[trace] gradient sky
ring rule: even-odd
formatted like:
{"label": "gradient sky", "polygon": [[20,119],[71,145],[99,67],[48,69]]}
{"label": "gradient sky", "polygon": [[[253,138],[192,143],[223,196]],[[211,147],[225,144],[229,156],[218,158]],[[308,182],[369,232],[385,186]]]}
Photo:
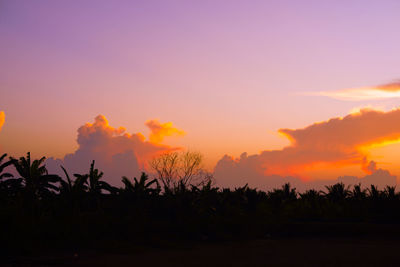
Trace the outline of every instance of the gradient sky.
{"label": "gradient sky", "polygon": [[[162,122],[173,122],[174,126],[187,132],[184,137],[166,137],[164,143],[201,151],[206,159],[206,166],[210,169],[226,154],[237,157],[243,152],[255,154],[265,150],[282,149],[290,141],[277,133],[280,128],[299,129],[317,122],[345,116],[355,109],[364,107],[377,108],[388,111],[399,106],[397,97],[382,98],[353,101],[332,97],[332,93],[351,88],[366,88],[394,82],[399,78],[400,16],[400,1],[150,1],[0,1],[0,107],[6,113],[6,121],[0,133],[0,151],[19,156],[30,150],[33,154],[61,158],[77,149],[77,129],[100,114],[104,115],[113,127],[124,126],[129,133],[143,133],[147,138],[151,131],[144,125],[148,119],[158,119]],[[398,155],[400,145],[392,144],[370,150],[370,158],[395,175],[400,175]],[[313,176],[323,176],[333,170],[317,169]],[[361,171],[358,167],[347,171],[353,175]]]}

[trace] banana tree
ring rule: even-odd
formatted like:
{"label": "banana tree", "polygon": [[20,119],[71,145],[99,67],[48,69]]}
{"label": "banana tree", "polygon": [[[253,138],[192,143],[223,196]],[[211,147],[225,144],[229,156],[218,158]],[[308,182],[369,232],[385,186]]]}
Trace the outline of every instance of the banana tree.
{"label": "banana tree", "polygon": [[10,179],[8,178],[13,178],[13,175],[11,173],[5,172],[5,170],[8,166],[12,165],[12,161],[10,160],[4,162],[4,160],[7,156],[7,154],[3,154],[0,158],[0,190],[1,194],[13,195],[14,194],[20,189],[21,185],[21,180],[14,179]]}
{"label": "banana tree", "polygon": [[60,166],[64,173],[66,178],[66,181],[62,179],[60,179],[60,194],[69,195],[75,195],[84,193],[87,189],[87,188],[86,184],[85,186],[86,180],[85,178],[81,176],[73,181],[66,170],[63,166]]}
{"label": "banana tree", "polygon": [[55,183],[59,182],[60,178],[58,175],[48,174],[48,172],[45,165],[44,166],[45,156],[37,160],[31,160],[30,152],[28,152],[26,157],[20,157],[17,161],[17,159],[10,157],[10,160],[13,166],[14,166],[20,177],[18,178],[14,178],[8,179],[16,183],[21,182],[24,192],[27,196],[32,197],[36,199],[40,199],[46,196],[48,196],[60,190],[55,184]]}
{"label": "banana tree", "polygon": [[66,169],[62,166],[60,166],[64,173],[66,180],[60,179],[60,195],[61,199],[68,203],[74,212],[78,213],[83,200],[84,200],[84,196],[87,190],[86,179],[83,177],[77,178],[74,180],[71,179]]}
{"label": "banana tree", "polygon": [[343,201],[348,198],[351,194],[351,191],[349,190],[349,186],[346,186],[342,183],[337,183],[335,184],[330,186],[326,186],[326,188],[328,192],[324,194],[326,198],[334,202],[338,202]]}
{"label": "banana tree", "polygon": [[361,188],[361,183],[354,185],[352,192],[350,194],[353,200],[362,201],[366,199],[367,195],[367,190]]}
{"label": "banana tree", "polygon": [[100,195],[102,194],[102,190],[107,191],[112,194],[116,193],[119,190],[106,182],[104,181],[100,181],[103,176],[103,172],[99,171],[98,169],[94,168],[95,161],[93,160],[88,174],[74,174],[77,180],[77,187],[80,187],[84,185],[86,186],[85,190],[91,195]]}
{"label": "banana tree", "polygon": [[9,178],[14,176],[10,173],[6,172],[4,172],[5,168],[11,165],[12,165],[12,161],[10,161],[10,160],[3,163],[4,160],[7,156],[7,154],[2,154],[4,155],[0,156],[0,181],[1,181],[5,178]]}
{"label": "banana tree", "polygon": [[[160,186],[157,179],[154,179],[150,181],[148,181],[149,179],[148,175],[145,173],[143,171],[139,180],[135,177],[134,179],[134,183],[131,182],[128,178],[124,176],[122,177],[122,181],[125,187],[126,188],[122,189],[122,193],[130,194],[135,196],[136,198],[140,198],[145,197],[151,195],[158,194],[161,190]],[[157,185],[154,189],[153,185]]]}

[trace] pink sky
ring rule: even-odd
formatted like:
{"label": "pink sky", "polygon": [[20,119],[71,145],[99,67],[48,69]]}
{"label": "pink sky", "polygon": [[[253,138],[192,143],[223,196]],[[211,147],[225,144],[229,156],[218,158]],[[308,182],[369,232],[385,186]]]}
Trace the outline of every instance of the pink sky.
{"label": "pink sky", "polygon": [[[0,109],[5,112],[6,119],[0,133],[0,151],[19,156],[30,150],[34,155],[61,158],[78,150],[77,130],[100,114],[105,116],[112,127],[125,127],[127,133],[142,133],[147,141],[151,131],[144,122],[157,118],[161,123],[172,122],[175,128],[185,131],[185,136],[168,136],[162,142],[170,147],[182,147],[203,152],[207,169],[212,169],[225,154],[238,158],[244,151],[251,155],[261,155],[263,151],[280,150],[291,144],[288,139],[278,134],[279,129],[302,129],[318,122],[348,115],[353,110],[367,107],[388,111],[399,106],[397,94],[377,94],[367,98],[360,98],[368,89],[394,82],[399,78],[398,70],[400,39],[398,33],[400,3],[395,1],[251,1],[201,1],[197,3],[182,1],[78,1],[1,1],[0,7]],[[365,148],[363,154],[394,175],[400,176],[398,156],[400,145],[393,141],[389,144]],[[323,164],[309,169],[302,169],[302,175],[311,179],[334,178],[339,175],[365,175],[357,162],[338,169]],[[397,135],[395,128],[390,134]],[[355,130],[348,135],[357,135]]]}

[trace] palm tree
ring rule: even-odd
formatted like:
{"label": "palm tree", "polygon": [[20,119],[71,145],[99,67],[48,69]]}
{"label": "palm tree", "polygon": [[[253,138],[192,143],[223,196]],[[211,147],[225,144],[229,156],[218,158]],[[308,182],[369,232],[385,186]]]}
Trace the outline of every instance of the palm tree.
{"label": "palm tree", "polygon": [[324,200],[322,194],[321,196],[321,191],[318,191],[313,189],[309,189],[303,193],[300,193],[300,201],[293,212],[299,216],[299,215],[304,218],[309,219],[315,219],[320,218],[323,212],[322,208],[324,204]]}
{"label": "palm tree", "polygon": [[320,200],[321,196],[321,192],[313,189],[310,189],[304,192],[305,193],[300,193],[301,200],[304,200],[310,202],[315,202]]}
{"label": "palm tree", "polygon": [[330,186],[326,186],[326,188],[328,192],[323,194],[326,196],[327,200],[328,199],[334,202],[337,202],[342,201],[348,198],[350,194],[349,186],[346,187],[343,183],[338,183]]}
{"label": "palm tree", "polygon": [[10,160],[3,163],[4,160],[7,156],[7,154],[3,154],[0,158],[0,191],[3,195],[4,192],[7,195],[13,195],[17,192],[20,187],[21,180],[13,179],[8,179],[6,178],[11,178],[14,176],[10,173],[4,171],[8,166],[12,165],[12,161]]}
{"label": "palm tree", "polygon": [[351,193],[351,198],[354,200],[361,201],[366,199],[367,195],[367,190],[361,188],[361,184],[360,183],[356,185],[355,184]]}
{"label": "palm tree", "polygon": [[88,174],[74,174],[74,175],[77,179],[76,181],[78,186],[86,185],[87,192],[92,195],[101,195],[102,190],[108,191],[110,193],[116,193],[118,189],[112,186],[106,182],[104,181],[100,181],[100,180],[103,176],[103,172],[99,171],[99,170],[94,168],[95,161],[93,160]]}
{"label": "palm tree", "polygon": [[67,181],[64,181],[61,177],[60,182],[60,194],[71,194],[72,190],[72,182],[67,171],[66,170],[63,166],[60,166],[64,173],[67,179]]}
{"label": "palm tree", "polygon": [[386,199],[391,200],[395,200],[397,197],[397,195],[395,191],[396,187],[397,186],[389,186],[389,185],[385,187],[384,192],[383,192]]}
{"label": "palm tree", "polygon": [[88,188],[86,184],[87,180],[87,176],[81,176],[72,181],[68,173],[64,167],[60,166],[63,171],[65,175],[66,180],[60,179],[60,199],[71,209],[74,214],[78,214],[85,199],[85,195]]}
{"label": "palm tree", "polygon": [[284,198],[288,200],[295,200],[297,199],[297,195],[296,188],[292,188],[290,184],[291,183],[287,183],[283,185],[282,188]]}
{"label": "palm tree", "polygon": [[4,179],[5,178],[9,178],[14,176],[10,173],[3,173],[3,172],[7,166],[12,165],[12,161],[9,160],[9,161],[2,163],[3,161],[7,156],[7,154],[2,154],[4,155],[0,156],[0,180]]}
{"label": "palm tree", "polygon": [[377,187],[377,186],[371,184],[371,186],[368,190],[368,194],[370,199],[374,201],[378,201],[382,199],[383,193],[384,192],[379,191]]}
{"label": "palm tree", "polygon": [[66,182],[62,179],[60,179],[60,193],[63,194],[72,195],[80,193],[84,193],[87,189],[87,186],[85,185],[86,181],[86,179],[80,175],[81,176],[73,181],[71,180],[69,175],[65,168],[62,166],[60,166],[64,173],[66,178]]}
{"label": "palm tree", "polygon": [[[122,192],[134,195],[138,198],[154,194],[158,194],[161,191],[160,186],[157,179],[154,179],[148,182],[149,176],[145,173],[143,171],[139,180],[137,180],[136,176],[134,179],[134,185],[127,177],[123,176],[122,179],[123,184],[124,183],[125,187],[122,191]],[[151,187],[154,184],[156,184],[156,188]]]}
{"label": "palm tree", "polygon": [[281,189],[275,189],[271,192],[268,193],[270,199],[273,199],[283,201],[290,201],[295,200],[297,199],[297,195],[296,188],[292,188],[290,184],[291,183],[287,183],[283,185]]}
{"label": "palm tree", "polygon": [[55,191],[57,191],[60,189],[53,183],[59,182],[60,178],[58,175],[49,174],[44,164],[45,158],[44,156],[38,160],[31,160],[30,152],[28,152],[26,157],[20,157],[19,160],[10,157],[11,162],[21,177],[13,180],[16,182],[21,181],[22,184],[25,191],[30,197],[37,198],[42,198],[51,194]]}

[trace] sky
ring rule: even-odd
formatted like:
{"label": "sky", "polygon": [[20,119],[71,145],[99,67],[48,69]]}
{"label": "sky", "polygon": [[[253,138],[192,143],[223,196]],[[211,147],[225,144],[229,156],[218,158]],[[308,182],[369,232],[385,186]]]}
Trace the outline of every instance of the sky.
{"label": "sky", "polygon": [[16,1],[0,0],[0,143],[0,152],[22,157],[28,150],[38,157],[43,155],[53,160],[49,165],[64,164],[74,168],[96,158],[111,175],[120,175],[117,169],[132,173],[144,168],[147,160],[157,153],[186,149],[202,152],[205,168],[214,172],[225,186],[253,179],[256,186],[284,177],[304,181],[335,179],[339,176],[362,179],[378,173],[388,176],[400,176],[400,163],[397,156],[400,151],[398,122],[399,92],[400,37],[398,33],[400,1],[151,1]]}

